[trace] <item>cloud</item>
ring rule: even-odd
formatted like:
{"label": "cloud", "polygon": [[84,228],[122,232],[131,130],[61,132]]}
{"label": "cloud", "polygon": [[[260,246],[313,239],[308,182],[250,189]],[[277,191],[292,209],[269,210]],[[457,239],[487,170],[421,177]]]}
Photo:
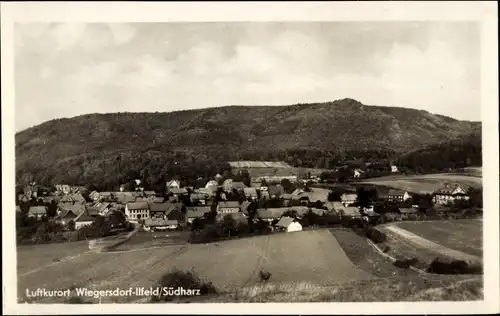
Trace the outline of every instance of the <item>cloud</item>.
{"label": "cloud", "polygon": [[[291,104],[301,102],[329,101],[346,97],[355,98],[366,104],[391,105],[424,109],[463,119],[479,119],[479,78],[478,45],[467,45],[468,41],[474,42],[473,32],[468,32],[465,44],[457,34],[447,37],[446,32],[453,34],[453,28],[440,25],[437,37],[427,28],[416,45],[410,41],[390,40],[387,29],[377,42],[377,32],[370,30],[369,44],[357,32],[349,33],[349,25],[328,31],[336,36],[329,37],[319,28],[297,26],[293,28],[267,28],[260,24],[258,28],[240,26],[232,31],[230,40],[224,36],[224,29],[217,25],[217,32],[211,31],[210,25],[185,27],[173,33],[174,26],[160,24],[146,27],[124,24],[61,24],[37,27],[22,25],[15,30],[20,39],[16,49],[16,111],[30,115],[18,115],[18,130],[55,117],[73,116],[90,112],[143,111],[163,111],[235,104]],[[424,32],[417,27],[406,32]]]}

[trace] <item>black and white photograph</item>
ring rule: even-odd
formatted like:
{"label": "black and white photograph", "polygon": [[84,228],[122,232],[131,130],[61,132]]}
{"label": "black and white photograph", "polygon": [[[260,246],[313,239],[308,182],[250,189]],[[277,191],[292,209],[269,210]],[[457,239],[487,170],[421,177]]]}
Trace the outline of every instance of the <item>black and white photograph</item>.
{"label": "black and white photograph", "polygon": [[[142,7],[139,2],[107,4],[109,12],[97,3],[61,3],[61,12],[55,12],[56,3],[2,3],[2,154],[3,263],[11,312],[36,314],[61,308],[68,313],[111,311],[118,312],[149,311],[202,313],[236,303],[252,304],[231,312],[264,312],[339,313],[337,302],[366,313],[390,313],[376,303],[393,303],[406,313],[439,311],[438,304],[456,312],[498,311],[498,221],[498,10],[495,2],[460,3],[330,3],[160,3]],[[259,303],[282,303],[284,310],[270,309]],[[416,304],[413,310],[403,309],[402,302]],[[314,303],[332,303],[331,307],[315,307]]]}

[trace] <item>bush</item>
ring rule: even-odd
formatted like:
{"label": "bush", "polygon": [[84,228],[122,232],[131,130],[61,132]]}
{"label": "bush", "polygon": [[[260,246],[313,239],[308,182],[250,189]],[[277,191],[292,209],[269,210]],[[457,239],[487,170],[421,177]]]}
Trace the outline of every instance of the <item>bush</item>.
{"label": "bush", "polygon": [[[174,290],[181,288],[184,290],[199,290],[200,295],[215,294],[218,292],[212,282],[207,282],[201,279],[193,269],[187,272],[176,270],[170,271],[163,276],[158,283],[157,286],[161,288],[170,288]],[[166,301],[170,301],[176,298],[184,297],[182,295],[176,296],[164,295],[167,293],[159,293],[159,295],[154,295],[150,298],[152,302]]]}
{"label": "bush", "polygon": [[198,231],[193,231],[191,234],[189,238],[189,242],[192,243],[208,243],[213,242],[219,240],[220,237],[219,232],[216,226],[214,225],[206,225],[204,228]]}
{"label": "bush", "polygon": [[396,220],[396,217],[397,215],[393,213],[387,213],[383,215],[384,217],[384,221],[388,222],[392,222]]}
{"label": "bush", "polygon": [[412,221],[416,221],[419,220],[419,216],[416,214],[409,214],[408,216],[408,220]]}
{"label": "bush", "polygon": [[408,269],[412,266],[414,266],[418,263],[418,259],[414,257],[410,258],[400,259],[397,260],[393,263],[396,267],[404,269]]}
{"label": "bush", "polygon": [[387,239],[387,238],[386,234],[375,228],[371,226],[367,225],[364,229],[365,235],[367,237],[375,243],[378,244],[385,242]]}
{"label": "bush", "polygon": [[481,265],[478,263],[474,264],[470,264],[465,261],[461,260],[457,260],[439,257],[438,257],[432,261],[427,270],[428,273],[441,274],[482,274],[483,270]]}

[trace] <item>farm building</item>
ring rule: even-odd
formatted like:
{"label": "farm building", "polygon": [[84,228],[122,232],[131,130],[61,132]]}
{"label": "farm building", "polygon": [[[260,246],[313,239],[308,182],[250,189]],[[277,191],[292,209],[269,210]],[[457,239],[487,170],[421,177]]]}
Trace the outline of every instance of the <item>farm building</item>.
{"label": "farm building", "polygon": [[339,212],[340,217],[345,218],[360,218],[361,216],[359,209],[357,207],[347,206],[348,207],[343,207]]}
{"label": "farm building", "polygon": [[190,199],[191,203],[196,204],[202,205],[206,205],[207,199],[207,198],[206,194],[198,193],[193,193],[191,194],[190,195]]}
{"label": "farm building", "polygon": [[347,193],[341,195],[341,201],[344,206],[349,206],[355,203],[357,199],[357,194],[355,193]]}
{"label": "farm building", "polygon": [[144,226],[145,230],[155,231],[156,230],[160,230],[175,229],[179,226],[179,222],[176,220],[170,220],[159,218],[149,218],[145,220]]}
{"label": "farm building", "polygon": [[256,217],[261,219],[265,221],[272,222],[272,221],[280,219],[284,213],[289,209],[287,208],[269,208],[267,209],[258,209],[257,211],[257,215]]}
{"label": "farm building", "polygon": [[180,203],[165,202],[163,203],[150,203],[149,205],[149,209],[150,217],[153,218],[168,218],[168,215],[172,212],[178,210],[176,211],[181,211],[183,207],[184,206]]}
{"label": "farm building", "polygon": [[211,212],[211,208],[207,206],[200,206],[196,207],[186,207],[186,214],[185,218],[187,223],[191,223],[197,218],[204,218],[204,215]]}
{"label": "farm building", "polygon": [[468,200],[471,198],[467,194],[468,188],[467,186],[455,183],[450,184],[446,183],[445,185],[437,190],[433,194],[433,203],[444,205],[455,201],[456,200]]}
{"label": "farm building", "polygon": [[127,203],[125,207],[125,214],[127,218],[131,221],[136,221],[140,219],[150,218],[150,207],[148,203],[146,202],[133,202],[131,203]]}
{"label": "farm building", "polygon": [[397,202],[403,202],[411,198],[410,194],[407,191],[395,189],[390,189],[387,194],[387,199],[388,201]]}
{"label": "farm building", "polygon": [[173,196],[179,197],[183,196],[187,196],[189,193],[187,189],[185,188],[176,188],[174,187],[169,189],[169,193],[173,194]]}
{"label": "farm building", "polygon": [[82,212],[74,219],[75,225],[75,229],[78,229],[84,226],[90,225],[94,222],[94,218],[91,216],[86,212]]}
{"label": "farm building", "polygon": [[248,173],[253,180],[260,181],[265,180],[269,183],[280,183],[283,179],[287,179],[292,182],[296,182],[298,178],[298,173],[297,169],[292,167],[284,162],[256,161],[231,161],[229,164],[231,168],[231,171],[234,175],[244,173]]}
{"label": "farm building", "polygon": [[172,181],[168,181],[166,184],[167,191],[169,191],[171,189],[176,188],[180,188],[181,186],[179,181],[175,180],[170,180]]}
{"label": "farm building", "polygon": [[98,202],[93,204],[88,207],[90,209],[99,215],[103,216],[108,212],[111,207],[111,203],[107,202]]}
{"label": "farm building", "polygon": [[310,188],[309,191],[305,191],[300,189],[295,190],[292,194],[292,199],[304,200],[306,201],[315,202],[319,201],[323,203],[327,202],[328,200],[328,190],[324,189],[316,188]]}
{"label": "farm building", "polygon": [[235,213],[240,211],[240,204],[236,201],[220,201],[217,206],[217,213],[220,214]]}
{"label": "farm building", "polygon": [[81,212],[77,213],[74,211],[70,209],[64,209],[66,210],[62,210],[55,218],[55,222],[60,224],[63,225],[68,225],[68,224],[70,221],[75,219]]}
{"label": "farm building", "polygon": [[280,219],[276,225],[277,228],[281,230],[285,230],[287,232],[293,232],[302,231],[302,225],[299,223],[293,218],[284,216]]}
{"label": "farm building", "polygon": [[79,193],[72,193],[62,196],[59,202],[61,203],[72,204],[85,204],[85,198]]}
{"label": "farm building", "polygon": [[256,200],[258,198],[257,191],[255,188],[244,188],[243,191],[245,195],[246,198],[250,200]]}
{"label": "farm building", "polygon": [[28,213],[28,217],[32,217],[37,219],[41,219],[43,216],[47,215],[47,207],[43,206],[31,206],[29,209]]}

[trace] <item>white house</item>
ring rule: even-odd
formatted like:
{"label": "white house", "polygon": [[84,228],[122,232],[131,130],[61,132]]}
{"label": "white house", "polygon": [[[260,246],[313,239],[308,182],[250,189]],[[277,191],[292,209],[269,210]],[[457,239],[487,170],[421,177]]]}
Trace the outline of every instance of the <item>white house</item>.
{"label": "white house", "polygon": [[276,225],[279,229],[285,230],[287,232],[293,232],[302,231],[302,225],[295,220],[296,219],[289,217],[285,216],[280,219]]}
{"label": "white house", "polygon": [[125,207],[125,214],[127,218],[131,221],[136,221],[140,219],[143,219],[150,218],[150,207],[148,203],[146,202],[133,202],[131,203],[127,203]]}
{"label": "white house", "polygon": [[235,213],[240,211],[240,205],[238,201],[220,201],[217,205],[217,214],[222,214]]}
{"label": "white house", "polygon": [[90,225],[94,222],[94,218],[91,216],[86,213],[88,212],[82,212],[74,219],[75,225],[75,229],[78,229],[84,226],[86,226]]}
{"label": "white house", "polygon": [[178,188],[180,188],[180,182],[176,180],[172,180],[166,183],[166,185],[167,189]]}
{"label": "white house", "polygon": [[341,195],[341,201],[344,206],[349,206],[355,203],[357,199],[357,194],[355,193],[347,193]]}
{"label": "white house", "polygon": [[433,197],[433,201],[434,203],[443,205],[454,202],[456,200],[468,200],[471,198],[467,194],[468,187],[464,185],[458,184],[457,183],[449,184],[447,183],[442,187],[434,192]]}
{"label": "white house", "polygon": [[360,169],[355,169],[353,172],[353,176],[355,179],[359,179],[360,178],[362,174],[362,170]]}
{"label": "white house", "polygon": [[398,171],[398,170],[397,166],[393,165],[391,165],[391,172],[393,173],[397,173]]}

